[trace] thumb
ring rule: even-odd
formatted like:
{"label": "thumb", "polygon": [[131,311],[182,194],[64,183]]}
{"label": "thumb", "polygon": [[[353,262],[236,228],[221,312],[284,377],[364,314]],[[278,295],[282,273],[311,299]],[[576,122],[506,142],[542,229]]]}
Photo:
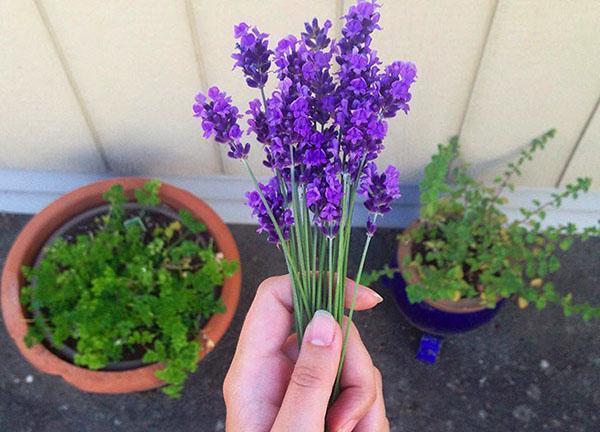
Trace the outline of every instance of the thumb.
{"label": "thumb", "polygon": [[307,327],[300,352],[278,415],[271,431],[291,431],[322,432],[325,426],[325,417],[334,384],[341,352],[342,339],[341,330],[338,324],[329,312],[318,310]]}

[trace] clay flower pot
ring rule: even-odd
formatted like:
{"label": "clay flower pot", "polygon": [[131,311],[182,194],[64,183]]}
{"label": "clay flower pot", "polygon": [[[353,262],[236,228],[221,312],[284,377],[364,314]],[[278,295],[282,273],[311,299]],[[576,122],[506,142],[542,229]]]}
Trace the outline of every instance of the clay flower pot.
{"label": "clay flower pot", "polygon": [[[134,190],[141,187],[148,180],[143,178],[117,178],[98,182],[85,186],[63,196],[51,204],[31,219],[18,236],[8,254],[1,278],[1,304],[4,321],[8,332],[26,359],[39,370],[52,375],[57,375],[81,390],[98,393],[127,393],[147,390],[162,386],[163,382],[154,376],[156,371],[161,368],[161,364],[152,364],[129,370],[119,371],[94,371],[80,367],[61,359],[40,343],[29,349],[23,341],[28,329],[25,312],[20,302],[20,290],[25,281],[21,273],[22,265],[32,265],[48,238],[66,222],[87,210],[105,204],[102,196],[115,182],[122,185],[128,197],[132,199]],[[167,184],[161,184],[160,197],[163,203],[175,209],[185,208],[206,225],[208,235],[214,239],[217,250],[223,253],[225,259],[240,261],[238,249],[231,233],[219,216],[204,202],[190,193]],[[211,351],[228,329],[237,307],[241,286],[241,269],[231,277],[226,279],[221,291],[221,298],[226,308],[225,312],[211,317],[198,335],[198,340],[203,348],[200,354],[201,358]]]}
{"label": "clay flower pot", "polygon": [[[420,279],[414,270],[410,268],[408,272],[410,275],[409,280],[405,281],[402,275],[397,275],[390,283],[400,309],[410,323],[416,327],[428,333],[441,335],[468,331],[476,328],[491,320],[496,314],[505,300],[499,301],[494,309],[481,305],[479,298],[461,299],[457,301],[449,300],[426,300],[413,304],[409,302],[406,292],[406,284],[420,284]],[[404,264],[405,257],[412,256],[413,243],[400,241],[397,254],[397,264],[403,275],[407,273]],[[409,232],[419,226],[420,222],[415,220],[404,232]]]}

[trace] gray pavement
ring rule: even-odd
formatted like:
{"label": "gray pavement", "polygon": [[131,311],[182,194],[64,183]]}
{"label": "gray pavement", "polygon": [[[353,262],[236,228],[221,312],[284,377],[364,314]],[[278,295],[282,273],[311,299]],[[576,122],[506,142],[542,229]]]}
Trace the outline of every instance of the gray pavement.
{"label": "gray pavement", "polygon": [[[600,431],[600,321],[585,323],[576,317],[565,318],[557,307],[550,307],[544,311],[529,310],[521,311],[509,303],[491,323],[473,332],[448,338],[444,342],[441,358],[436,365],[426,365],[413,359],[420,332],[410,327],[399,314],[391,296],[383,286],[374,286],[386,300],[373,311],[357,313],[357,324],[376,364],[383,373],[386,404],[393,431],[537,431]],[[252,226],[232,225],[232,230],[240,249],[244,274],[242,299],[233,324],[225,337],[189,379],[181,399],[173,401],[158,391],[126,395],[108,396],[82,393],[58,378],[39,373],[23,359],[6,333],[4,325],[0,325],[0,432],[165,431],[223,431],[225,409],[221,394],[221,384],[232,356],[243,319],[259,282],[267,276],[284,272],[284,263],[278,251],[256,234]],[[576,244],[569,253],[561,255],[562,267],[554,279],[558,289],[573,291],[576,299],[600,303],[600,238]],[[394,231],[381,229],[374,240],[367,264],[368,269],[378,267],[389,261],[394,251]],[[31,216],[0,214],[0,265],[17,233]],[[364,233],[357,230],[350,267],[355,269]]]}

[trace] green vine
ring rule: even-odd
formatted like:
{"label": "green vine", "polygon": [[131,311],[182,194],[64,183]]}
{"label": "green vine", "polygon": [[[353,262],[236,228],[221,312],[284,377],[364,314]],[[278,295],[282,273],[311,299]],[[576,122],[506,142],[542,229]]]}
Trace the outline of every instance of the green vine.
{"label": "green vine", "polygon": [[[409,233],[400,236],[400,241],[413,241],[413,253],[403,263],[406,270],[405,279],[410,281],[412,272],[419,276],[420,283],[406,286],[410,302],[418,302],[426,299],[439,300],[458,300],[462,298],[480,297],[483,306],[492,307],[502,298],[515,298],[522,309],[532,304],[541,309],[551,302],[561,306],[565,315],[580,314],[585,321],[600,316],[600,307],[587,303],[575,304],[571,293],[559,294],[548,277],[559,269],[560,263],[555,253],[557,249],[568,250],[578,236],[583,242],[591,236],[600,234],[600,225],[587,227],[579,231],[573,223],[554,226],[543,226],[547,210],[560,207],[565,199],[577,199],[579,195],[588,191],[591,184],[591,178],[579,178],[559,192],[552,194],[545,203],[533,199],[532,208],[520,208],[521,218],[510,222],[501,207],[508,202],[502,194],[505,189],[513,190],[512,178],[521,175],[521,168],[538,150],[542,150],[556,132],[552,129],[532,141],[520,154],[516,162],[509,163],[503,174],[494,180],[495,187],[489,187],[474,179],[467,173],[468,165],[451,166],[459,154],[459,143],[455,136],[448,144],[440,146],[425,170],[423,179],[420,185],[421,199],[420,225]],[[382,271],[375,271],[370,275],[376,279],[382,275]],[[383,274],[390,274],[390,268],[383,270]]]}

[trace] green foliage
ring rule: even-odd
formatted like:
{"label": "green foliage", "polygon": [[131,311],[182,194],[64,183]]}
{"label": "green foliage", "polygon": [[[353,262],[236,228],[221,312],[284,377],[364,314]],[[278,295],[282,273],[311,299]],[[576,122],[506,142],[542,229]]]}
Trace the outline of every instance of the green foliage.
{"label": "green foliage", "polygon": [[363,273],[359,282],[361,284],[366,286],[370,286],[376,282],[383,277],[392,278],[398,270],[390,267],[386,264],[382,269],[370,271],[370,272]]}
{"label": "green foliage", "polygon": [[141,205],[147,207],[151,207],[156,206],[160,204],[159,192],[160,186],[160,181],[157,179],[152,179],[145,183],[142,188],[135,191],[134,194],[137,202]]}
{"label": "green foliage", "polygon": [[184,226],[194,234],[203,232],[207,229],[204,224],[194,218],[192,214],[188,210],[182,209],[179,211],[179,215]]}
{"label": "green foliage", "polygon": [[[67,342],[76,349],[75,363],[93,369],[101,369],[111,362],[119,361],[133,354],[144,353],[143,362],[160,362],[165,366],[155,374],[168,384],[162,389],[170,396],[178,397],[188,374],[195,371],[200,347],[195,339],[200,329],[200,320],[224,311],[223,303],[215,297],[215,289],[223,284],[224,279],[235,272],[236,263],[224,260],[213,250],[212,243],[204,247],[197,234],[205,229],[187,210],[180,211],[181,221],[173,221],[166,225],[156,224],[152,233],[144,233],[143,224],[124,224],[125,212],[123,205],[127,200],[120,185],[114,185],[103,196],[110,204],[109,212],[89,235],[79,235],[72,242],[59,238],[48,248],[38,267],[22,269],[28,284],[22,290],[22,302],[35,317],[24,342],[29,346],[42,340],[45,331],[49,331],[54,345],[61,346]],[[159,204],[160,181],[152,180],[135,192],[136,200],[147,210]]]}
{"label": "green foliage", "polygon": [[458,147],[458,137],[453,137],[447,146],[438,145],[438,153],[432,156],[431,162],[425,168],[424,177],[420,185],[421,215],[421,219],[429,219],[434,217],[438,212],[441,205],[439,198],[440,194],[451,191],[445,180],[451,163],[457,157]]}
{"label": "green foliage", "polygon": [[520,208],[521,219],[509,222],[501,207],[507,200],[501,193],[506,189],[513,190],[512,177],[521,175],[521,168],[525,161],[531,160],[535,152],[544,148],[556,131],[551,130],[532,141],[520,154],[516,161],[508,164],[502,175],[494,180],[495,187],[488,187],[469,176],[466,165],[450,168],[458,153],[458,141],[455,137],[446,145],[441,145],[426,168],[421,185],[421,224],[411,232],[400,237],[402,241],[413,241],[413,255],[403,263],[406,270],[405,279],[410,279],[409,271],[418,275],[420,282],[406,287],[410,302],[478,297],[485,306],[492,307],[502,298],[514,297],[522,309],[532,304],[541,309],[551,302],[562,306],[565,314],[580,313],[585,320],[600,316],[600,308],[585,304],[574,304],[571,294],[562,295],[555,291],[553,284],[546,279],[561,266],[555,254],[557,248],[568,251],[577,235],[583,240],[600,233],[600,225],[588,227],[578,234],[575,224],[542,227],[547,210],[560,207],[565,199],[575,199],[590,188],[590,178],[579,178],[575,183],[567,185],[563,191],[553,194],[547,202],[533,201],[532,208]]}

